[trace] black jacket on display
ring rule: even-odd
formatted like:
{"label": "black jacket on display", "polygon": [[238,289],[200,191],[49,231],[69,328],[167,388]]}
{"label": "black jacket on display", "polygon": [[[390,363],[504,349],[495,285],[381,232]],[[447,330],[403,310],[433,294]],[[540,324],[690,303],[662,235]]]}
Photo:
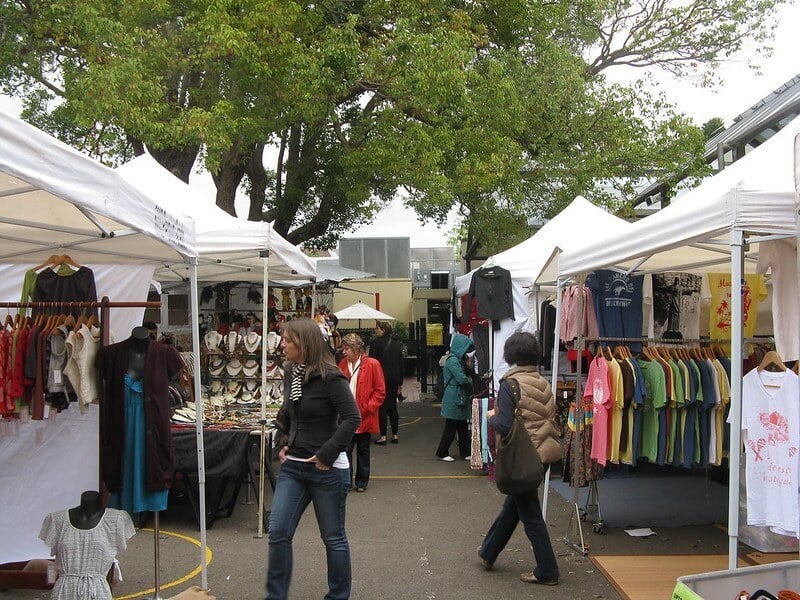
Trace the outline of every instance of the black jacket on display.
{"label": "black jacket on display", "polygon": [[469,296],[477,300],[477,312],[480,317],[493,320],[514,319],[512,284],[510,272],[502,267],[493,266],[479,269],[473,274],[470,285]]}

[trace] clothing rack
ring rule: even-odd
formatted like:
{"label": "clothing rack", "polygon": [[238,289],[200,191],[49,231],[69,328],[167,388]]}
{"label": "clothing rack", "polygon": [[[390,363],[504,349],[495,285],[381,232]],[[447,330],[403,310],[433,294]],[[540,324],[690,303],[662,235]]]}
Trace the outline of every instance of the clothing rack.
{"label": "clothing rack", "polygon": [[[39,301],[17,302],[0,302],[0,309],[23,309],[34,308],[49,309],[100,308],[101,346],[107,346],[110,341],[109,324],[110,310],[114,308],[160,308],[161,301],[132,301],[112,302],[105,296],[99,301],[59,301],[43,302]],[[156,526],[154,532],[155,556],[155,585],[156,597],[158,597],[159,585],[159,560],[157,514],[156,512]],[[11,578],[17,578],[13,581],[19,581],[19,575],[17,571],[0,572],[0,588],[4,588],[4,581],[11,581]],[[103,486],[101,464],[98,476],[98,488],[104,496],[104,503],[107,503],[108,495]],[[99,405],[99,422],[103,423],[103,401]],[[102,448],[98,446],[98,456],[102,456]],[[44,587],[39,589],[49,589],[47,582],[43,582]],[[31,578],[31,584],[38,583]]]}

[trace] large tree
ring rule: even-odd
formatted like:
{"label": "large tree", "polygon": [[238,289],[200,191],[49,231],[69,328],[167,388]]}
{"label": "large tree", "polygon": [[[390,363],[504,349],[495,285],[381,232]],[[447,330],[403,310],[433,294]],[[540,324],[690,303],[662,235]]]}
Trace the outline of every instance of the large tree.
{"label": "large tree", "polygon": [[503,247],[520,234],[522,215],[550,216],[579,192],[611,206],[640,179],[680,170],[692,173],[701,169],[702,132],[643,86],[620,86],[606,82],[605,70],[618,65],[665,68],[675,73],[707,75],[746,40],[766,38],[778,0],[698,0],[691,2],[608,0],[541,1],[525,0],[325,0],[316,3],[287,0],[0,0],[0,83],[4,92],[23,97],[25,118],[111,164],[147,150],[164,166],[186,181],[199,155],[215,178],[218,205],[232,213],[237,188],[250,194],[249,218],[271,220],[291,242],[330,247],[345,230],[369,220],[399,191],[422,218],[441,222],[454,203],[460,205],[468,230]]}

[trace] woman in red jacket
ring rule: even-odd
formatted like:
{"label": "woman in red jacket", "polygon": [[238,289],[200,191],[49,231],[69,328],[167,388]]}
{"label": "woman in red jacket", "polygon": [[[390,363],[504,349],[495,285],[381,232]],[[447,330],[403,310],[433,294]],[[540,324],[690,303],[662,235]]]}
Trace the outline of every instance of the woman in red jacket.
{"label": "woman in red jacket", "polygon": [[[361,415],[361,423],[350,443],[347,452],[351,472],[354,476],[354,487],[357,492],[364,492],[369,482],[371,434],[379,432],[379,409],[385,398],[385,385],[382,367],[376,359],[368,357],[364,352],[364,342],[359,335],[351,333],[344,336],[341,343],[344,357],[338,366],[350,382],[350,387]],[[356,463],[354,469],[353,454],[354,447],[356,451]]]}

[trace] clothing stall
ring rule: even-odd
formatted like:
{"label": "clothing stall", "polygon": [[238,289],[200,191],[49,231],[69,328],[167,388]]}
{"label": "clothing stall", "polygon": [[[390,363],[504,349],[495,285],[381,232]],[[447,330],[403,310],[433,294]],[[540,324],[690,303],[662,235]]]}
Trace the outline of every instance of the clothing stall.
{"label": "clothing stall", "polygon": [[[509,270],[512,286],[514,318],[501,320],[493,329],[492,342],[493,350],[489,357],[487,368],[479,366],[480,371],[493,369],[496,384],[508,367],[503,358],[503,347],[506,339],[515,331],[524,330],[533,331],[537,330],[536,313],[539,304],[539,295],[537,291],[540,287],[553,288],[557,273],[557,256],[560,251],[583,247],[609,232],[621,236],[630,224],[578,196],[564,209],[527,240],[490,258],[480,267],[462,276],[456,278],[454,292],[457,301],[468,296],[473,276],[482,268],[496,266]],[[463,315],[462,322],[469,319],[469,315]]]}
{"label": "clothing stall", "polygon": [[[800,129],[800,119],[795,119],[766,142],[658,212],[631,225],[623,236],[606,233],[601,240],[577,250],[563,252],[559,258],[559,287],[573,277],[581,285],[586,274],[602,268],[627,276],[673,272],[705,273],[730,269],[730,321],[731,357],[743,357],[743,280],[746,272],[754,272],[758,255],[774,245],[794,241],[796,236],[793,144]],[[728,505],[729,569],[736,569],[739,532],[739,481],[740,451],[730,452],[730,476]],[[798,329],[796,318],[798,300],[795,286],[794,294],[784,295],[785,290],[773,289],[773,302],[777,301],[785,319],[794,318],[793,331],[784,330],[785,323],[775,318],[777,349],[790,348],[782,360],[796,359]],[[742,449],[742,394],[743,366],[741,360],[731,359],[730,449]],[[783,252],[781,271],[772,263],[772,282],[775,289],[781,279],[797,279],[796,245],[789,243]],[[578,336],[579,352],[584,341]]]}
{"label": "clothing stall", "polygon": [[[172,213],[189,217],[195,224],[196,248],[198,253],[197,280],[206,282],[241,281],[262,283],[262,335],[250,331],[255,337],[241,358],[250,357],[251,366],[242,365],[242,370],[255,369],[261,373],[259,390],[264,391],[282,379],[268,369],[268,350],[274,354],[278,348],[277,337],[274,333],[268,338],[269,281],[276,279],[292,281],[305,280],[315,281],[317,274],[316,260],[308,256],[273,230],[272,224],[261,221],[250,221],[234,217],[218,207],[210,198],[198,198],[198,192],[165,169],[146,153],[117,168],[116,172],[131,184],[146,193],[159,199],[159,203]],[[156,270],[154,278],[161,283],[185,280],[185,266],[166,264]],[[264,465],[264,453],[267,449],[266,432],[267,417],[266,412],[267,396],[262,392],[260,401],[261,457],[260,464]],[[259,516],[264,512],[264,468],[259,468]],[[237,348],[231,346],[224,355],[229,358],[233,357]],[[259,537],[263,536],[263,519],[259,517]],[[260,348],[260,363],[253,355]],[[216,357],[219,353],[218,345],[211,349]],[[233,358],[230,364],[240,362],[238,358]],[[245,383],[255,383],[249,378]],[[193,332],[199,331],[195,324]]]}
{"label": "clothing stall", "polygon": [[[193,302],[197,302],[197,255],[193,222],[160,206],[153,198],[137,190],[108,168],[20,120],[0,111],[0,195],[5,201],[0,206],[0,263],[8,274],[23,265],[47,263],[54,254],[66,255],[78,265],[98,265],[96,275],[97,287],[117,301],[137,301],[142,307],[127,315],[124,308],[114,309],[104,325],[117,340],[127,339],[134,323],[139,325],[152,270],[163,264],[187,264]],[[71,475],[58,491],[22,494],[17,482],[22,480],[31,485],[46,483],[46,472],[39,471],[39,478],[31,478],[23,460],[8,460],[0,470],[0,495],[4,489],[11,497],[3,497],[4,515],[0,523],[0,536],[3,540],[0,562],[48,556],[49,548],[28,542],[38,534],[26,525],[36,528],[48,512],[64,508],[74,501],[84,489],[97,489],[100,476],[96,461],[73,461],[59,466],[56,456],[51,456],[49,467]],[[205,524],[201,532],[202,586],[207,587]],[[202,466],[202,422],[200,414],[196,426],[198,461]],[[9,451],[17,435],[0,436],[0,447]],[[205,504],[204,479],[201,467],[200,486],[201,503]],[[19,298],[23,282],[19,278],[19,290],[9,292],[11,301]],[[93,422],[95,447],[98,431],[96,416]],[[198,339],[193,336],[193,349],[198,357]],[[199,394],[200,379],[195,376],[194,389]],[[39,459],[46,449],[41,447],[36,454]],[[69,427],[61,433],[75,435]],[[68,483],[76,483],[80,488],[72,489]],[[193,314],[195,330],[198,319]],[[194,373],[198,372],[195,358]]]}

